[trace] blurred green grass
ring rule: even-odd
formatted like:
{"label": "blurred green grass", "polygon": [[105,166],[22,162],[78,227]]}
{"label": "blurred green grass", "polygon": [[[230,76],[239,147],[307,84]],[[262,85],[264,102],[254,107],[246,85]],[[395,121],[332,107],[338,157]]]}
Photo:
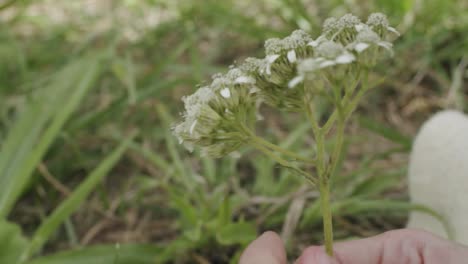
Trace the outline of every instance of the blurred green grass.
{"label": "blurred green grass", "polygon": [[[385,82],[367,96],[349,130],[350,136],[346,142],[347,156],[340,164],[343,173],[334,177],[334,200],[336,237],[340,239],[371,235],[404,225],[408,209],[425,210],[408,204],[405,183],[407,157],[412,137],[423,120],[439,109],[454,108],[468,111],[468,94],[466,69],[468,44],[468,5],[463,1],[427,0],[383,1],[302,1],[298,0],[226,1],[207,0],[201,1],[58,1],[43,0],[39,1],[15,1],[2,8],[7,1],[0,1],[0,163],[1,203],[0,238],[11,238],[14,257],[22,256],[41,256],[32,263],[87,263],[92,255],[97,263],[235,263],[241,249],[260,231],[272,229],[282,233],[293,256],[307,244],[321,242],[321,231],[316,192],[305,187],[301,179],[254,152],[244,148],[242,158],[230,157],[220,160],[202,158],[181,148],[171,134],[170,128],[182,110],[181,96],[190,93],[213,74],[227,69],[229,65],[248,56],[261,56],[264,39],[285,36],[298,27],[315,33],[325,18],[351,12],[363,17],[374,11],[384,12],[403,34],[396,44],[396,57],[380,65],[375,77],[385,76]],[[295,151],[314,152],[308,125],[298,125],[294,117],[285,119],[279,114],[265,110],[266,119],[259,129],[264,136]],[[131,135],[136,135],[117,156],[109,154]],[[297,213],[302,216],[298,222],[283,223],[288,216]],[[92,179],[97,180],[83,192],[83,186]],[[68,205],[68,210],[57,219],[56,214]],[[298,213],[291,204],[304,204]]]}

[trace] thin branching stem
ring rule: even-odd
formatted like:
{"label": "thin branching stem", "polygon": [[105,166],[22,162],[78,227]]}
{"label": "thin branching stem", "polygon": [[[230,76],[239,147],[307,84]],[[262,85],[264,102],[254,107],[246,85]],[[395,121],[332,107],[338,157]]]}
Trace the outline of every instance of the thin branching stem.
{"label": "thin branching stem", "polygon": [[257,140],[253,139],[250,142],[254,147],[266,155],[279,164],[284,167],[292,170],[296,172],[302,176],[311,183],[312,186],[317,186],[318,182],[316,178],[304,171],[296,167],[295,165],[288,161],[274,154],[272,151],[256,141]]}

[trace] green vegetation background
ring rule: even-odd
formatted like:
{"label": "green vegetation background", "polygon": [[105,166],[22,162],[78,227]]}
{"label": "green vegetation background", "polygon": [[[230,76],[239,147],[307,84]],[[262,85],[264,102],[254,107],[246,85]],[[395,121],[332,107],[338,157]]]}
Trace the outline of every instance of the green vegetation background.
{"label": "green vegetation background", "polygon": [[[316,191],[307,187],[303,179],[280,168],[272,161],[245,147],[240,155],[217,160],[202,158],[181,148],[169,131],[182,109],[181,97],[192,92],[217,72],[225,71],[230,64],[249,56],[262,56],[263,43],[266,38],[287,36],[293,29],[302,28],[316,35],[324,18],[351,12],[363,18],[373,12],[384,12],[403,35],[396,42],[394,58],[380,64],[375,77],[385,77],[385,82],[366,97],[350,127],[346,144],[347,156],[340,161],[341,172],[333,184],[333,208],[337,240],[371,235],[404,226],[408,210],[428,210],[409,203],[405,183],[407,159],[413,137],[422,121],[438,110],[446,108],[468,110],[467,66],[468,62],[468,2],[461,0],[346,1],[296,0],[148,0],[104,1],[0,0],[0,263],[235,263],[243,247],[260,232],[271,229],[282,234],[292,257],[308,244],[321,242],[321,221]],[[313,155],[313,140],[308,126],[295,117],[262,109],[266,118],[257,131],[272,141],[305,155]]]}

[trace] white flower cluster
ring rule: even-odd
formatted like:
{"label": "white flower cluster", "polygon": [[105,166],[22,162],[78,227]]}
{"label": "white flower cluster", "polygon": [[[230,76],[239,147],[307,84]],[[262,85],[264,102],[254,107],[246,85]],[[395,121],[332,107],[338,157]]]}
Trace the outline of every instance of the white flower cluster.
{"label": "white flower cluster", "polygon": [[200,88],[193,94],[182,99],[185,105],[184,121],[176,125],[173,129],[174,133],[178,138],[180,143],[184,144],[188,150],[193,150],[195,145],[201,146],[202,154],[213,157],[221,157],[235,150],[241,145],[245,138],[245,133],[243,126],[251,126],[255,120],[256,108],[256,96],[255,79],[247,75],[238,68],[231,68],[227,74],[223,75],[215,75],[211,84]]}
{"label": "white flower cluster", "polygon": [[235,150],[249,138],[246,129],[252,129],[256,119],[258,105],[263,102],[278,109],[297,112],[304,110],[304,98],[311,98],[317,90],[324,91],[329,86],[338,86],[348,79],[358,80],[358,71],[363,68],[368,69],[376,64],[383,55],[392,55],[392,43],[388,40],[391,34],[398,35],[397,31],[390,26],[385,15],[378,13],[370,14],[366,23],[350,13],[339,18],[329,18],[324,22],[322,35],[314,39],[304,30],[297,30],[284,39],[275,38],[265,41],[265,58],[248,58],[236,67],[231,68],[227,75],[215,75],[211,84],[201,88],[192,95],[183,98],[185,105],[184,121],[174,128],[174,134],[191,150],[195,144],[202,148],[202,152],[210,156],[219,157]]}
{"label": "white flower cluster", "polygon": [[323,25],[323,34],[315,40],[307,43],[314,48],[314,56],[301,61],[297,67],[298,75],[291,80],[288,86],[291,88],[296,87],[306,79],[316,80],[322,78],[326,78],[333,86],[337,80],[343,80],[344,78],[353,79],[357,77],[356,72],[361,68],[369,68],[375,66],[379,59],[387,55],[393,55],[393,46],[389,39],[392,34],[398,36],[399,34],[392,26],[391,28],[385,15],[380,13],[372,13],[365,24],[360,19],[350,14],[345,15],[339,19],[335,18],[330,18],[325,21]]}

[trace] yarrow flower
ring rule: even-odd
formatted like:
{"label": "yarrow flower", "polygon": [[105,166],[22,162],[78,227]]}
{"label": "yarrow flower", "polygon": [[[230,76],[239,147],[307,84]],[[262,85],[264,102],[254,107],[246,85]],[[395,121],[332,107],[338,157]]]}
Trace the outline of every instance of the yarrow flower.
{"label": "yarrow flower", "polygon": [[[356,60],[356,57],[352,53],[347,50],[339,43],[331,41],[324,41],[317,47],[316,52],[316,57],[306,59],[300,62],[298,66],[298,75],[289,82],[289,87],[293,88],[300,83],[306,79],[307,75],[314,77],[321,73],[317,73],[319,70],[334,66],[350,64]],[[337,69],[333,69],[335,72],[335,78],[336,76]]]}
{"label": "yarrow flower", "polygon": [[315,38],[302,30],[296,30],[283,39],[273,38],[265,41],[265,58],[249,58],[235,67],[231,67],[227,74],[216,74],[209,85],[202,87],[192,95],[183,98],[185,109],[182,122],[175,126],[173,130],[179,141],[189,149],[199,146],[203,154],[215,157],[221,157],[237,149],[248,140],[249,132],[254,130],[254,124],[258,119],[258,106],[263,103],[282,110],[302,112],[318,92],[327,93],[332,89],[335,102],[344,91],[345,87],[358,85],[361,69],[366,71],[377,64],[378,60],[385,56],[393,54],[393,46],[389,39],[389,33],[398,35],[397,31],[389,25],[386,15],[375,13],[369,16],[365,24],[359,18],[348,13],[340,18],[328,18],[323,24],[322,34]]}
{"label": "yarrow flower", "polygon": [[349,49],[353,50],[359,54],[359,61],[363,64],[367,66],[374,66],[379,58],[383,57],[384,53],[385,53],[391,56],[393,55],[393,44],[390,42],[382,40],[380,36],[368,27],[366,27],[358,33],[356,37],[356,41],[348,45]]}
{"label": "yarrow flower", "polygon": [[289,36],[282,39],[276,38],[270,39],[265,42],[266,57],[262,59],[249,58],[242,64],[239,67],[246,72],[252,75],[256,80],[256,86],[259,91],[259,97],[266,103],[274,107],[290,111],[298,111],[302,109],[302,102],[301,95],[302,91],[300,89],[294,90],[284,89],[288,86],[288,82],[297,75],[296,68],[297,62],[313,54],[313,48],[307,44],[312,41],[311,35],[302,30],[296,30]]}
{"label": "yarrow flower", "polygon": [[351,14],[347,14],[338,19],[334,18],[330,18],[326,20],[323,25],[323,33],[325,37],[333,41],[337,41],[344,45],[346,45],[354,41],[357,33],[361,30],[364,25],[359,18]]}
{"label": "yarrow flower", "polygon": [[[362,23],[357,17],[350,14],[345,15],[340,18],[330,18],[325,21],[322,34],[315,39],[303,30],[294,31],[291,35],[283,39],[275,38],[267,40],[265,44],[266,55],[263,59],[249,58],[236,67],[231,67],[227,73],[215,75],[211,84],[201,88],[192,95],[183,98],[185,106],[184,120],[172,129],[180,142],[190,149],[198,146],[204,156],[221,157],[236,150],[241,146],[247,143],[263,153],[280,165],[304,177],[314,186],[319,187],[323,218],[325,249],[329,256],[333,256],[333,228],[330,201],[330,177],[335,174],[338,162],[342,156],[346,122],[355,110],[358,103],[369,88],[368,72],[385,53],[392,55],[392,43],[387,39],[388,32],[397,32],[389,25],[385,16],[379,13],[370,15],[366,24]],[[283,148],[265,140],[254,134],[259,104],[264,103],[281,110],[302,112],[310,123],[316,147],[315,157],[311,159]],[[330,152],[325,144],[327,137],[332,130],[335,135],[335,141]],[[316,168],[313,175],[302,169],[305,164]]]}
{"label": "yarrow flower", "polygon": [[249,128],[255,120],[256,106],[256,98],[255,79],[236,68],[232,68],[226,75],[215,75],[211,84],[198,89],[194,94],[182,98],[185,106],[184,121],[172,128],[180,143],[185,145],[187,149],[192,150],[196,144],[201,147],[202,154],[213,157],[221,157],[239,148],[245,138],[244,126]]}

